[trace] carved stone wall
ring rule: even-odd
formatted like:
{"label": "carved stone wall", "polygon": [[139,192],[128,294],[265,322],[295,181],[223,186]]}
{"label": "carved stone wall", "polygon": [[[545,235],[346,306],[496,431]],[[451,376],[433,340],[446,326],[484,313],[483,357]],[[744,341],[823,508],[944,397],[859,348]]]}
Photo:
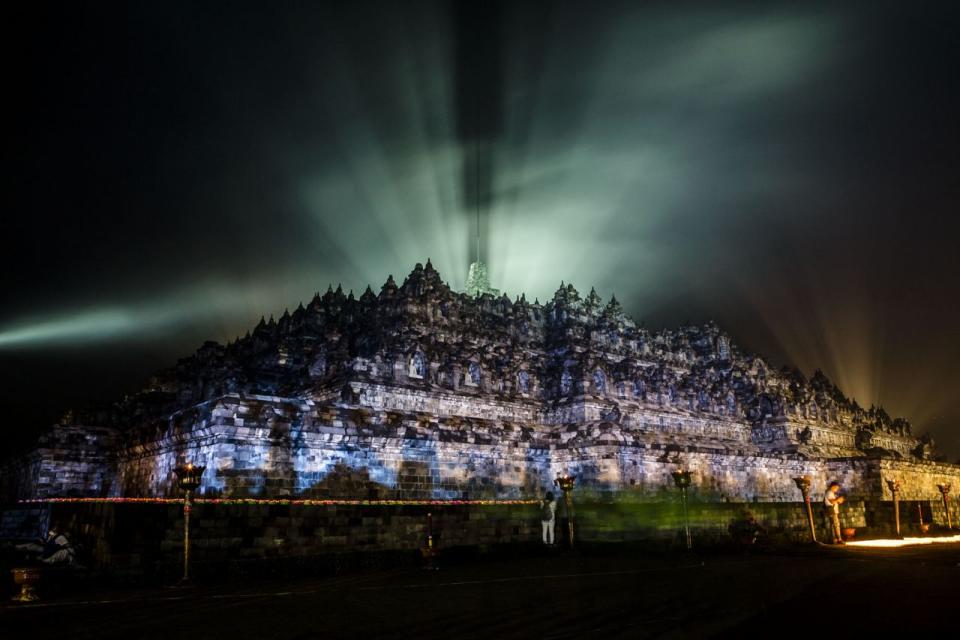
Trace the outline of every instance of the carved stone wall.
{"label": "carved stone wall", "polygon": [[[264,497],[466,499],[514,499],[538,496],[551,488],[556,473],[571,473],[578,478],[577,494],[596,501],[646,503],[668,500],[675,494],[671,472],[683,467],[693,473],[692,497],[699,501],[724,503],[791,502],[799,498],[792,477],[810,474],[814,498],[822,494],[829,480],[838,480],[851,498],[867,500],[888,499],[883,480],[897,476],[908,488],[903,499],[935,499],[937,482],[952,481],[960,488],[960,468],[954,465],[860,457],[814,459],[794,453],[774,453],[754,443],[748,426],[691,416],[632,413],[632,426],[606,421],[554,425],[480,418],[478,414],[500,415],[496,406],[487,411],[475,406],[463,409],[464,415],[441,415],[347,404],[319,405],[310,400],[236,395],[199,405],[186,421],[180,421],[161,431],[143,429],[125,434],[121,442],[95,439],[96,428],[84,442],[102,442],[103,451],[86,454],[83,473],[71,471],[56,482],[39,481],[30,497],[67,495],[114,496],[178,496],[174,468],[188,461],[206,466],[201,494],[209,496]],[[68,458],[47,449],[39,469],[52,469]],[[380,389],[381,406],[395,407],[387,390]],[[85,427],[71,428],[75,440]]]}

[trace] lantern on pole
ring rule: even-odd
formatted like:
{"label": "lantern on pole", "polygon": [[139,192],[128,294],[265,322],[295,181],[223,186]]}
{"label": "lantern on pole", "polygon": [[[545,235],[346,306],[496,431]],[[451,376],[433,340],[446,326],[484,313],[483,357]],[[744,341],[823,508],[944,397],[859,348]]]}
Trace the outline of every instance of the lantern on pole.
{"label": "lantern on pole", "polygon": [[426,523],[427,534],[424,546],[421,549],[421,553],[426,563],[424,568],[430,570],[434,570],[438,568],[435,563],[437,551],[434,545],[434,541],[432,521],[432,512],[427,512],[427,525]]}
{"label": "lantern on pole", "polygon": [[560,475],[558,471],[554,484],[559,487],[562,492],[565,507],[567,515],[568,529],[568,541],[572,549],[574,542],[574,518],[572,496],[572,491],[575,484],[575,477],[570,475]]}
{"label": "lantern on pole", "polygon": [[687,503],[687,490],[691,483],[691,475],[690,471],[682,469],[671,473],[676,486],[680,490],[686,542],[686,549],[692,550],[692,539],[690,530]]}
{"label": "lantern on pole", "polygon": [[951,483],[941,483],[936,485],[941,494],[945,511],[945,515],[948,529],[952,529],[952,524],[949,499],[948,500],[948,495],[951,489]]}
{"label": "lantern on pole", "polygon": [[179,486],[185,492],[183,505],[184,521],[184,542],[183,573],[182,582],[189,583],[189,561],[190,539],[189,532],[193,493],[199,488],[205,466],[196,466],[191,463],[187,464],[176,468],[175,471],[179,480]]}
{"label": "lantern on pole", "polygon": [[899,498],[901,487],[900,481],[896,479],[886,481],[889,488],[892,494],[894,509],[894,515],[895,533],[898,539],[902,537],[901,533],[899,507]]}
{"label": "lantern on pole", "polygon": [[809,529],[812,542],[816,543],[817,541],[814,520],[812,510],[810,495],[811,477],[807,475],[793,478],[796,485],[801,492],[805,506]]}

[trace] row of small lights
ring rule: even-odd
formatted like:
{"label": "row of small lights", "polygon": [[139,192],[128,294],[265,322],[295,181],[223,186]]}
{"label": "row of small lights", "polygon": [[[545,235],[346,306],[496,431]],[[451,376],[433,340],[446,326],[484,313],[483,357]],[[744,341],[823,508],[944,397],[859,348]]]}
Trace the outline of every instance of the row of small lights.
{"label": "row of small lights", "polygon": [[[538,500],[410,500],[397,499],[375,500],[337,499],[283,499],[231,498],[196,498],[192,500],[196,504],[231,505],[272,505],[295,506],[453,506],[461,505],[466,506],[526,505],[537,504]],[[82,498],[60,497],[58,498],[28,499],[18,501],[22,504],[53,503],[101,503],[124,504],[183,504],[183,499],[171,498],[112,497],[108,498]]]}
{"label": "row of small lights", "polygon": [[[195,504],[228,505],[332,506],[473,506],[528,505],[539,504],[540,499],[498,500],[485,500],[449,499],[445,500],[401,499],[294,499],[272,498],[192,498],[192,493],[199,485],[205,467],[188,463],[175,470],[180,480],[180,486],[187,491],[186,499],[143,497],[117,497],[97,498],[63,497],[19,500],[20,504],[79,503],[137,504],[184,504],[187,512],[191,502]],[[566,492],[572,489],[575,479],[571,476],[558,474],[555,483]]]}

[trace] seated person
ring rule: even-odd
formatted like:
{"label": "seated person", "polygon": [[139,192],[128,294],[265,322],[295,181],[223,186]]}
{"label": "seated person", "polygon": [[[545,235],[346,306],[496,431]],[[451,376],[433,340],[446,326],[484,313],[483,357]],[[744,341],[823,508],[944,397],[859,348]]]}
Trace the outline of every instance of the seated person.
{"label": "seated person", "polygon": [[51,565],[72,565],[75,561],[75,555],[73,547],[69,539],[57,524],[50,528],[46,539],[37,543],[29,543],[17,545],[18,550],[34,553],[41,562]]}
{"label": "seated person", "polygon": [[749,511],[743,511],[740,518],[734,521],[729,525],[728,529],[730,533],[737,541],[747,545],[751,545],[757,542],[758,538],[766,533],[765,528],[757,521],[755,516]]}

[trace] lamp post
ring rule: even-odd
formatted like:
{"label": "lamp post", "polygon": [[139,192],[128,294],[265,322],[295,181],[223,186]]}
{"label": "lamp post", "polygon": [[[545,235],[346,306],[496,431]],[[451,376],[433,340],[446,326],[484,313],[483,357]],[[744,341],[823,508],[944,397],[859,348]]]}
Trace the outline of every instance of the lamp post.
{"label": "lamp post", "polygon": [[948,497],[951,487],[951,483],[941,483],[936,485],[941,494],[943,502],[948,529],[952,529],[952,525],[949,500]]}
{"label": "lamp post", "polygon": [[432,512],[427,512],[427,535],[425,545],[421,549],[421,553],[426,563],[424,568],[428,570],[436,570],[435,559],[437,555],[437,551],[434,545],[434,540],[432,524]]}
{"label": "lamp post", "polygon": [[686,543],[686,549],[692,550],[692,540],[689,523],[687,504],[687,490],[691,483],[691,475],[690,471],[682,469],[671,473],[676,486],[680,490],[681,496],[681,501],[683,514]]}
{"label": "lamp post", "polygon": [[816,543],[817,541],[814,521],[809,490],[811,485],[811,479],[809,475],[792,478],[796,485],[801,492],[804,501],[808,524],[812,542]]}
{"label": "lamp post", "polygon": [[575,484],[575,477],[570,475],[561,475],[558,473],[555,479],[554,484],[559,487],[562,492],[568,523],[568,541],[572,549],[574,542],[574,520],[572,496],[572,491]]}
{"label": "lamp post", "polygon": [[894,509],[894,513],[895,533],[897,538],[902,538],[901,533],[899,507],[899,498],[901,487],[900,481],[896,479],[891,480],[886,480],[887,484],[892,494]]}
{"label": "lamp post", "polygon": [[189,552],[190,542],[189,531],[193,492],[201,485],[201,479],[205,466],[195,466],[191,462],[183,466],[177,467],[175,471],[179,479],[179,486],[185,493],[183,511],[184,515],[184,543],[183,572],[182,583],[189,583]]}

